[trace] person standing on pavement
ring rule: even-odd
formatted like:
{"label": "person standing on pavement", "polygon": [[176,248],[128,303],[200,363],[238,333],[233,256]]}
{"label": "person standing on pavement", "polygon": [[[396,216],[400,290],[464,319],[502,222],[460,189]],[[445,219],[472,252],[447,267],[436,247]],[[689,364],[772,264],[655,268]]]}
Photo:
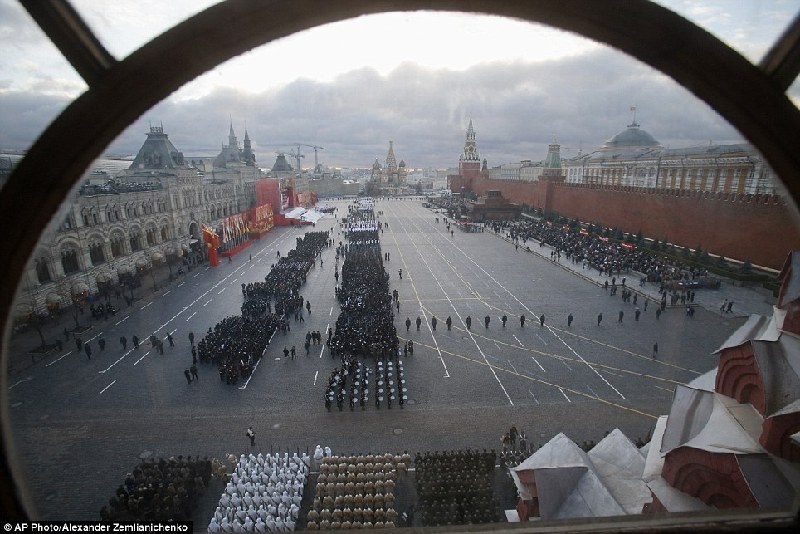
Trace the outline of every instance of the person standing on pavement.
{"label": "person standing on pavement", "polygon": [[653,346],[652,357],[653,359],[657,358],[658,354],[658,344],[656,341]]}
{"label": "person standing on pavement", "polygon": [[622,323],[623,322],[624,312],[623,310],[620,310],[618,316],[618,323]]}
{"label": "person standing on pavement", "polygon": [[567,321],[568,319],[568,327],[571,327],[571,325],[573,321],[574,318],[571,312],[568,316]]}
{"label": "person standing on pavement", "polygon": [[465,325],[466,323],[467,330],[471,330],[471,326],[472,322],[471,316],[468,315],[465,320]]}
{"label": "person standing on pavement", "polygon": [[525,321],[525,316],[523,313],[520,317],[520,326],[521,328],[524,327]]}
{"label": "person standing on pavement", "polygon": [[540,321],[540,327],[543,327],[545,322],[545,315],[543,314],[541,314],[539,319]]}
{"label": "person standing on pavement", "polygon": [[133,337],[132,335],[132,340],[134,348],[134,349],[138,349],[139,347],[139,339],[135,334]]}
{"label": "person standing on pavement", "polygon": [[432,330],[435,331],[436,331],[437,324],[437,320],[435,316],[432,316],[431,322]]}
{"label": "person standing on pavement", "polygon": [[597,325],[599,326],[601,323],[603,318],[602,313],[599,313],[597,317]]}
{"label": "person standing on pavement", "polygon": [[190,384],[192,380],[191,373],[189,368],[186,368],[184,372],[184,376],[185,376],[187,380],[187,384]]}
{"label": "person standing on pavement", "polygon": [[189,332],[188,337],[191,345],[194,346],[194,338],[195,340],[194,334],[193,332]]}
{"label": "person standing on pavement", "polygon": [[408,333],[410,328],[411,322],[411,321],[409,317],[408,316],[405,322],[406,328]]}
{"label": "person standing on pavement", "polygon": [[168,332],[167,337],[170,347],[174,347],[174,339],[171,334],[171,333]]}
{"label": "person standing on pavement", "polygon": [[98,340],[98,344],[99,346],[101,351],[104,351],[106,342],[104,338],[101,333]]}
{"label": "person standing on pavement", "polygon": [[448,332],[449,331],[451,331],[452,323],[452,321],[451,316],[448,316],[446,320],[446,324]]}
{"label": "person standing on pavement", "polygon": [[488,329],[490,322],[490,316],[488,315],[486,315],[484,321],[485,325],[485,329],[486,327]]}
{"label": "person standing on pavement", "polygon": [[504,328],[506,327],[507,317],[508,316],[504,314],[501,318],[502,326]]}
{"label": "person standing on pavement", "polygon": [[420,317],[418,316],[416,319],[416,330],[419,331],[420,329],[421,322],[422,322]]}
{"label": "person standing on pavement", "polygon": [[246,436],[249,438],[250,442],[250,447],[254,447],[255,443],[255,433],[252,428],[252,426],[250,426],[246,432]]}
{"label": "person standing on pavement", "polygon": [[92,351],[90,346],[89,343],[86,343],[83,347],[88,359],[91,360],[91,357]]}
{"label": "person standing on pavement", "polygon": [[193,364],[190,369],[191,374],[193,380],[199,380],[198,370],[197,365]]}
{"label": "person standing on pavement", "polygon": [[121,336],[119,340],[121,345],[122,345],[123,351],[125,351],[127,346],[127,339],[125,336]]}

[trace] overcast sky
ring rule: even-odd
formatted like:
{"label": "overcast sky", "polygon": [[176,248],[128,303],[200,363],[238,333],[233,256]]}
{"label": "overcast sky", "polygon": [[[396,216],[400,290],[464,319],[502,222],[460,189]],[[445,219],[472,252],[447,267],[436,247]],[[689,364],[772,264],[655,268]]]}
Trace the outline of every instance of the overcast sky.
{"label": "overcast sky", "polygon": [[[473,119],[480,153],[492,165],[528,159],[541,160],[554,137],[561,144],[564,157],[594,149],[631,122],[631,106],[637,106],[637,121],[666,147],[741,141],[741,137],[704,104],[663,75],[607,47],[551,29],[502,18],[456,14],[396,13],[364,17],[309,30],[250,52],[198,78],[147,113],[107,149],[111,153],[136,153],[150,124],[162,123],[174,144],[187,155],[213,154],[227,138],[230,121],[241,141],[246,124],[261,166],[271,167],[277,151],[290,151],[298,143],[322,146],[320,162],[337,166],[369,166],[377,158],[384,162],[389,140],[394,140],[395,154],[410,167],[451,167],[457,165],[469,119]],[[0,42],[5,53],[0,56],[0,148],[26,148],[63,108],[87,87],[46,39],[15,0],[0,0]],[[756,62],[800,9],[800,1],[673,0],[660,2],[702,25]],[[114,57],[122,58],[151,38],[213,2],[129,0],[75,0],[76,7]],[[313,149],[303,147],[305,168],[313,165]]]}

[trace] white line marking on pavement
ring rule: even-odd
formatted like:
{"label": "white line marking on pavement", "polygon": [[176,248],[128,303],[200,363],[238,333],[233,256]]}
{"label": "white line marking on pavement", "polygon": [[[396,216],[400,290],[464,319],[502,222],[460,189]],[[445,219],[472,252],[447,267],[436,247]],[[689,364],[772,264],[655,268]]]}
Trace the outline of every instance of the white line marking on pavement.
{"label": "white line marking on pavement", "polygon": [[128,316],[126,316],[122,319],[114,324],[117,326],[121,324],[121,323],[125,321],[129,318],[129,314]]}
{"label": "white line marking on pavement", "polygon": [[116,379],[113,381],[107,386],[101,390],[99,394],[102,394],[113,385],[114,385],[117,380]]}
{"label": "white line marking on pavement", "polygon": [[225,288],[222,289],[217,293],[218,295],[224,292],[225,290]]}
{"label": "white line marking on pavement", "polygon": [[539,367],[543,372],[547,372],[545,370],[538,361],[535,357],[531,356],[531,357],[533,360]]}
{"label": "white line marking on pavement", "polygon": [[165,292],[162,296],[167,296],[170,292],[171,294],[171,290],[169,290]]}
{"label": "white line marking on pavement", "polygon": [[71,349],[70,351],[66,353],[57,359],[45,365],[45,367],[48,367],[58,362],[59,361],[72,353]]}
{"label": "white line marking on pavement", "polygon": [[135,349],[131,349],[122,356],[116,361],[107,368],[104,370],[99,371],[98,374],[104,374],[122,360]]}
{"label": "white line marking on pavement", "polygon": [[515,373],[519,374],[517,370],[511,361],[512,360],[508,360],[510,366],[511,366]]}
{"label": "white line marking on pavement", "polygon": [[10,390],[17,386],[18,385],[24,382],[30,381],[34,378],[32,377],[27,377],[29,378],[22,379],[10,386],[9,386],[8,390]]}
{"label": "white line marking on pavement", "polygon": [[524,346],[522,342],[518,339],[516,335],[513,335],[514,339],[517,341],[520,346]]}
{"label": "white line marking on pavement", "polygon": [[202,273],[197,272],[199,273],[196,273],[194,276],[193,274],[193,278],[195,278],[201,274]]}
{"label": "white line marking on pavement", "polygon": [[153,304],[153,301],[150,302],[144,306],[139,309],[142,310],[148,307]]}
{"label": "white line marking on pavement", "polygon": [[256,363],[250,375],[244,385],[238,389],[242,390],[246,389],[247,386],[255,373],[256,370],[263,358],[260,358]]}
{"label": "white line marking on pavement", "polygon": [[187,316],[186,322],[187,322],[194,317],[197,313],[196,311],[193,313],[188,317]]}
{"label": "white line marking on pavement", "polygon": [[536,335],[542,342],[546,347],[547,343],[539,334],[538,334],[536,334]]}
{"label": "white line marking on pavement", "polygon": [[135,366],[148,355],[149,355],[150,351],[147,351],[134,363],[134,367]]}
{"label": "white line marking on pavement", "polygon": [[563,389],[559,388],[558,388],[559,390],[566,399],[567,400],[571,403],[571,401],[569,397],[564,393]]}
{"label": "white line marking on pavement", "polygon": [[[598,397],[598,396],[591,387],[587,384],[587,387],[590,392],[596,397]],[[657,385],[656,387],[658,387]]]}
{"label": "white line marking on pavement", "polygon": [[205,307],[211,302],[212,302],[213,299],[210,299],[204,303],[203,306],[204,307]]}
{"label": "white line marking on pavement", "polygon": [[315,373],[314,379],[313,381],[313,385],[316,385],[316,383],[318,375],[318,369]]}
{"label": "white line marking on pavement", "polygon": [[332,313],[334,308],[332,306],[329,313],[329,316],[332,316]]}
{"label": "white line marking on pavement", "polygon": [[266,353],[268,347],[277,332],[277,328],[271,336],[266,346],[262,352],[262,356],[256,363],[250,375],[247,380],[243,386],[238,389],[243,390],[248,386],[250,381],[254,375],[256,370],[260,363],[263,359],[263,357]]}
{"label": "white line marking on pavement", "polygon": [[531,396],[537,404],[541,404],[530,389],[528,391]]}
{"label": "white line marking on pavement", "polygon": [[625,398],[617,389],[588,362],[569,345],[555,332],[548,325],[548,328],[553,335],[560,341],[576,356],[580,359],[582,363],[586,364],[588,368],[604,382],[623,399]]}
{"label": "white line marking on pavement", "polygon": [[177,287],[180,287],[185,284],[185,281],[181,282],[180,285],[179,283]]}

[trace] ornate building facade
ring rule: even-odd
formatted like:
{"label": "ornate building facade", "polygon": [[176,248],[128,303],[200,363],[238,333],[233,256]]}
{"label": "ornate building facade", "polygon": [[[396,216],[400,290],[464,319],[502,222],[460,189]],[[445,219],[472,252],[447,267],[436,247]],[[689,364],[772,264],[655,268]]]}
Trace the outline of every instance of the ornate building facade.
{"label": "ornate building facade", "polygon": [[[183,154],[172,144],[162,126],[151,127],[143,144],[129,168],[114,176],[103,173],[91,173],[87,181],[74,191],[72,198],[63,204],[57,219],[43,235],[31,259],[22,286],[18,315],[62,308],[101,296],[121,287],[138,285],[144,275],[151,274],[155,285],[154,269],[168,268],[170,273],[180,265],[200,258],[205,252],[201,239],[203,224],[213,226],[221,219],[240,212],[254,205],[255,182],[261,175],[247,149],[239,152],[238,159],[231,158],[230,145],[216,158],[225,164],[209,173],[186,161]],[[236,146],[235,136],[231,128],[232,145]]]}
{"label": "ornate building facade", "polygon": [[389,141],[389,147],[384,167],[382,166],[377,158],[373,164],[369,181],[366,190],[368,195],[377,196],[384,196],[399,195],[409,193],[410,189],[406,185],[407,174],[406,165],[402,159],[398,164],[393,149],[393,141]]}
{"label": "ornate building facade", "polygon": [[747,194],[776,194],[777,179],[760,154],[747,144],[714,145],[680,148],[665,148],[634,120],[626,129],[616,134],[595,151],[564,160],[568,183],[594,184],[668,190]]}

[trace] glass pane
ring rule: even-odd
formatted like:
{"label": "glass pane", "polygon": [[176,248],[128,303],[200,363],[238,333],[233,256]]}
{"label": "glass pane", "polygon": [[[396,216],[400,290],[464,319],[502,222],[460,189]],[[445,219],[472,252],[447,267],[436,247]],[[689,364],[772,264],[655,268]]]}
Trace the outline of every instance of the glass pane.
{"label": "glass pane", "polygon": [[129,1],[107,2],[100,0],[71,0],[71,2],[95,34],[112,55],[118,58],[123,58],[153,38],[186,19],[214,4],[219,0],[179,0],[167,2]]}
{"label": "glass pane", "polygon": [[[191,518],[201,530],[232,497],[225,484],[243,454],[315,454],[317,444],[347,457],[334,465],[390,464],[388,478],[369,473],[370,520],[417,526],[503,521],[518,499],[507,470],[537,451],[573,452],[562,480],[578,483],[571,461],[592,462],[592,496],[611,504],[614,490],[624,493],[613,513],[638,513],[653,497],[642,478],[645,456],[656,461],[665,438],[655,432],[658,418],[671,412],[675,403],[727,410],[730,403],[709,401],[718,348],[754,314],[772,315],[778,270],[790,249],[800,242],[792,201],[782,203],[776,176],[730,125],[668,78],[611,49],[538,26],[493,17],[423,14],[366,17],[304,32],[232,60],[183,88],[130,126],[86,172],[38,243],[15,305],[8,397],[16,444],[40,515],[47,519]],[[322,489],[321,466],[308,459],[309,475],[291,477],[282,522],[299,505],[297,527],[307,524],[314,501],[296,486],[303,477]],[[740,431],[758,418],[746,407],[715,413],[714,422],[747,419],[724,429],[756,448]],[[427,473],[448,470],[471,475],[445,490],[448,502],[436,501],[442,482],[419,484]],[[767,469],[771,482],[781,478],[770,466],[747,465],[743,478]],[[697,502],[677,499],[662,503],[677,512]],[[357,455],[389,452],[392,458],[359,462]],[[258,499],[278,489],[268,475]],[[413,42],[384,36],[418,31]],[[433,451],[484,450],[447,456]],[[239,469],[258,469],[247,456]],[[70,484],[53,484],[54,471]]]}
{"label": "glass pane", "polygon": [[723,0],[710,0],[699,2],[688,0],[654,0],[654,2],[674,11],[708,31],[743,55],[756,65],[785,30],[797,14],[800,4],[795,0],[761,0],[742,2]]}
{"label": "glass pane", "polygon": [[[16,0],[0,0],[0,36],[2,40],[4,53],[0,55],[0,143],[1,152],[18,154],[28,148],[33,141],[56,116],[79,94],[86,89],[86,85]],[[4,183],[3,174],[0,170],[0,183]]]}

